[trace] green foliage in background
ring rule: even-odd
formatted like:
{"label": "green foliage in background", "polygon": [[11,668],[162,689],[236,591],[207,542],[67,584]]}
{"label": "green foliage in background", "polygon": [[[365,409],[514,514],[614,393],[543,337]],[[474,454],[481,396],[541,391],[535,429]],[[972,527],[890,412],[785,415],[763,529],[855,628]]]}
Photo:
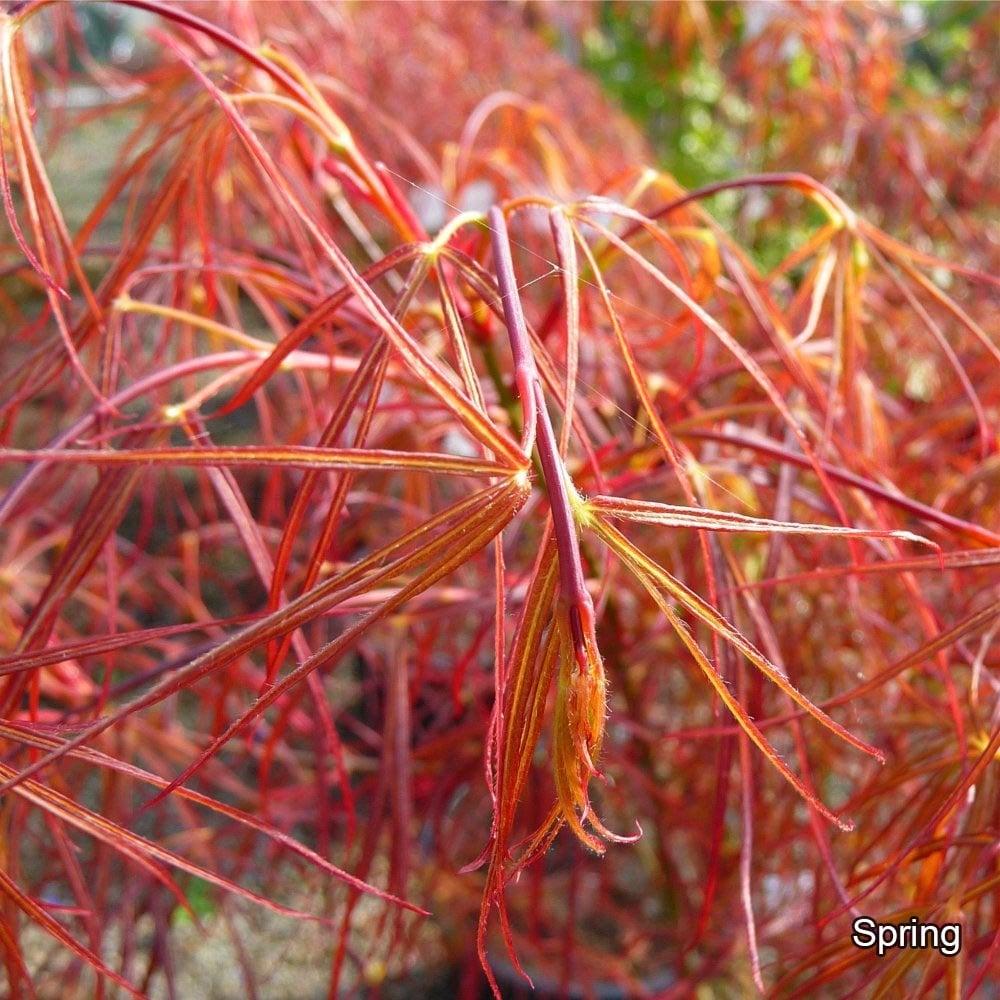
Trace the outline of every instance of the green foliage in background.
{"label": "green foliage in background", "polygon": [[[720,179],[734,172],[747,158],[739,148],[738,127],[749,118],[752,109],[727,85],[722,71],[708,59],[702,47],[696,43],[688,61],[676,59],[669,43],[650,45],[649,37],[656,9],[653,5],[602,3],[599,23],[584,34],[582,65],[597,76],[608,93],[641,125],[664,167],[685,186],[694,187]],[[738,31],[744,15],[736,6],[724,5],[714,8],[711,15],[721,36]]]}
{"label": "green foliage in background", "polygon": [[[689,52],[679,59],[670,38],[655,42],[657,4],[604,1],[596,24],[585,30],[579,61],[643,129],[659,159],[659,164],[686,186],[693,187],[717,181],[736,173],[760,169],[760,149],[741,142],[741,130],[754,113],[724,69],[732,53],[753,39],[772,16],[779,16],[780,11],[768,12],[764,4],[708,3],[703,9],[707,19],[704,26],[722,47],[714,60],[696,36]],[[996,17],[997,6],[989,3],[924,1],[898,4],[899,15],[915,37],[907,47],[903,83],[930,97],[944,97],[960,103],[970,99],[968,82],[953,71],[968,53],[973,30],[988,17]],[[787,52],[783,74],[791,90],[806,87],[816,70],[815,56],[805,46]]]}

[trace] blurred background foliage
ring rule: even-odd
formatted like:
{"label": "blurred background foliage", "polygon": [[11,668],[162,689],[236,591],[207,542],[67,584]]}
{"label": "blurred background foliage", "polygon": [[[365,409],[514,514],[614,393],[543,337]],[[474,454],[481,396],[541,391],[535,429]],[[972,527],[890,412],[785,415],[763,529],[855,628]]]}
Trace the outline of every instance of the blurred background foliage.
{"label": "blurred background foliage", "polygon": [[[848,4],[686,2],[654,4],[610,1],[597,4],[536,4],[540,30],[553,46],[599,79],[603,88],[640,126],[659,165],[688,187],[698,187],[741,174],[768,171],[802,171],[831,186],[870,220],[926,249],[945,253],[956,245],[979,251],[975,263],[990,267],[996,244],[974,224],[996,210],[999,125],[995,57],[1000,45],[1000,18],[996,4],[973,2],[852,3]],[[727,191],[715,199],[712,209],[727,222],[741,222],[741,236],[756,248],[762,264],[776,263],[802,236],[783,223],[773,232],[754,225],[767,212],[757,199]]]}
{"label": "blurred background foliage", "polygon": [[[744,3],[691,0],[655,3],[615,0],[592,3],[532,0],[497,6],[500,21],[524,19],[550,47],[597,78],[605,92],[640,126],[658,162],[685,186],[696,187],[742,173],[768,169],[807,169],[811,165],[778,162],[795,137],[796,115],[774,106],[778,92],[803,110],[815,100],[836,97],[839,104],[855,99],[854,112],[877,112],[894,118],[906,113],[918,99],[933,101],[935,112],[950,114],[950,126],[971,131],[986,124],[995,132],[997,90],[993,63],[1000,39],[1000,18],[996,4],[979,0],[917,0],[833,5],[818,3]],[[87,4],[76,13],[88,49],[97,61],[123,64],[151,48],[140,35],[149,18],[140,12],[106,4]],[[877,73],[884,78],[880,87],[830,94],[831,74],[872,80]],[[840,152],[830,138],[813,152],[817,162],[833,165]],[[767,134],[764,143],[748,142],[749,134],[763,125]],[[758,104],[762,74],[767,76],[768,104]],[[378,1],[364,6],[388,14],[394,4]],[[425,18],[434,4],[413,4]],[[830,41],[862,43],[829,50]],[[761,64],[764,53],[778,57]]]}
{"label": "blurred background foliage", "polygon": [[[952,257],[959,246],[969,266],[995,270],[998,241],[989,224],[999,206],[1000,106],[995,60],[1000,44],[998,6],[987,2],[732,3],[697,0],[657,3],[606,0],[600,3],[549,2],[443,5],[380,3],[326,5],[332,31],[323,60],[356,95],[381,107],[429,148],[445,148],[481,99],[502,88],[542,103],[586,139],[606,178],[644,158],[691,189],[750,172],[801,171],[830,186],[869,220],[926,252]],[[750,249],[765,272],[784,258],[820,220],[791,197],[774,212],[766,194],[724,191],[709,201],[712,211]],[[123,67],[152,55],[143,14],[106,4],[82,5],[76,13],[88,48],[96,61]],[[577,169],[573,180],[597,187],[602,178]],[[414,92],[421,94],[421,110],[409,105]],[[398,162],[403,173],[413,176],[414,164]],[[794,208],[800,222],[793,226],[785,207]],[[391,164],[392,150],[377,150]]]}
{"label": "blurred background foliage", "polygon": [[[579,38],[548,23],[547,38],[565,55],[598,77],[606,91],[642,126],[663,166],[687,186],[697,186],[766,166],[767,150],[744,144],[743,132],[755,113],[738,67],[745,50],[789,16],[788,3],[754,4],[688,2],[655,4],[607,0],[592,7]],[[960,114],[972,99],[984,110],[988,93],[976,94],[976,65],[987,62],[998,24],[996,6],[986,2],[927,2],[848,6],[850,16],[862,25],[874,12],[885,24],[879,33],[899,49],[892,96],[895,106],[905,105],[907,90],[947,102]],[[774,84],[807,94],[821,86],[823,70],[805,37],[790,35],[782,49],[780,62],[772,68]],[[777,149],[789,121],[774,120],[771,149]],[[989,44],[977,46],[977,36]]]}

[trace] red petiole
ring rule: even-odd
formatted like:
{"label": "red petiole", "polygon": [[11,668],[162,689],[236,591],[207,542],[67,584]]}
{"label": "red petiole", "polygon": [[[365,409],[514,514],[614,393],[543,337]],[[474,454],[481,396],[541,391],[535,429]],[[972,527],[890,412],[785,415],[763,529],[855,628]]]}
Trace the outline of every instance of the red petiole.
{"label": "red petiole", "polygon": [[568,615],[576,661],[581,671],[586,670],[588,645],[595,646],[594,635],[596,619],[593,603],[586,585],[570,503],[568,478],[544,399],[542,384],[531,347],[514,273],[508,233],[504,216],[500,208],[494,205],[488,213],[498,282],[515,369],[515,384],[524,411],[524,430],[522,446],[527,450],[536,445],[551,510],[559,563],[560,601]]}

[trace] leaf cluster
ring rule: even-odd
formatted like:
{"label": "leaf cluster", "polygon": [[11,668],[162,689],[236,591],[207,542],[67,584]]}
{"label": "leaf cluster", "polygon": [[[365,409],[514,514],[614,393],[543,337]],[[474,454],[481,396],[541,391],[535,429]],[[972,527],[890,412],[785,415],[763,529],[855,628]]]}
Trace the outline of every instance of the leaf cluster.
{"label": "leaf cluster", "polygon": [[[398,974],[418,961],[420,920],[433,920],[473,992],[479,967],[498,996],[505,968],[556,994],[614,986],[683,997],[704,985],[808,996],[820,989],[973,993],[997,951],[998,719],[996,630],[1000,627],[1000,371],[994,278],[897,241],[808,174],[763,172],[691,190],[648,166],[608,169],[565,114],[508,91],[484,99],[451,143],[420,142],[420,107],[393,119],[329,70],[319,41],[339,6],[185,5],[129,0],[154,18],[157,59],[125,69],[57,54],[81,41],[72,6],[29,3],[0,15],[4,235],[0,244],[0,525],[0,942],[10,995],[29,997],[40,968],[22,945],[30,922],[74,956],[69,972],[143,996],[168,963],[171,913],[203,914],[207,890],[331,926],[330,995],[385,976],[375,936]],[[919,952],[886,962],[849,946],[849,917],[859,911],[963,922],[962,964]],[[768,270],[705,206],[722,193],[766,204],[767,224],[803,234]],[[99,120],[122,136],[85,210],[53,168],[60,149],[77,149]],[[97,108],[73,108],[66,98],[84,78],[105,88]],[[363,896],[383,903],[375,930],[353,927]],[[308,915],[290,903],[299,882],[317,890]],[[56,38],[54,59],[26,40],[39,29]],[[456,71],[419,59],[420,72],[454,82]],[[139,917],[156,927],[152,947],[135,939]],[[378,146],[405,150],[404,162],[379,159]]]}

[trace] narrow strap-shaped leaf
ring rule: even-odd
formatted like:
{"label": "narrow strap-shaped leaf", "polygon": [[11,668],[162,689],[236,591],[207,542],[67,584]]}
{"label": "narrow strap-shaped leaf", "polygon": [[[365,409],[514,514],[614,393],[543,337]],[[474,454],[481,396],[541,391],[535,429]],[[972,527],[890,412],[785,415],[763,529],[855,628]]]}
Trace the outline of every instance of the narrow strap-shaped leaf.
{"label": "narrow strap-shaped leaf", "polygon": [[566,369],[564,414],[559,443],[559,455],[566,456],[574,411],[574,401],[577,385],[579,360],[580,326],[579,266],[572,228],[564,212],[559,207],[549,211],[549,220],[560,268],[560,278],[565,306],[566,326]]}
{"label": "narrow strap-shaped leaf", "polygon": [[908,541],[936,547],[932,542],[914,533],[900,530],[849,528],[841,526],[779,521],[734,513],[597,495],[588,499],[584,507],[603,516],[623,520],[674,527],[727,532],[748,532],[886,538]]}
{"label": "narrow strap-shaped leaf", "polygon": [[[739,362],[759,386],[794,434],[810,464],[823,484],[825,492],[841,519],[846,523],[847,518],[840,499],[832,488],[829,479],[802,426],[792,413],[785,399],[757,360],[734,338],[732,334],[685,291],[608,227],[588,216],[586,222],[600,232],[641,269],[698,317],[720,342]],[[639,223],[656,238],[658,232],[655,225],[647,218],[622,206],[611,206],[608,210]]]}
{"label": "narrow strap-shaped leaf", "polygon": [[[730,692],[664,596],[664,590],[712,630],[734,646],[770,680],[825,727],[852,745],[881,761],[885,759],[882,752],[856,737],[837,723],[795,688],[773,664],[713,608],[651,560],[615,529],[597,517],[591,527],[629,567],[665,614],[681,640],[698,662],[720,697],[733,713],[740,725],[788,780],[812,802],[815,798],[791,773]],[[824,807],[817,805],[826,817],[839,825],[844,824]]]}
{"label": "narrow strap-shaped leaf", "polygon": [[[36,925],[42,929],[65,947],[76,954],[101,975],[106,977],[126,991],[131,996],[143,1000],[143,995],[115,971],[105,964],[101,957],[82,944],[58,921],[42,906],[20,888],[10,877],[4,867],[0,865],[0,898],[9,899]],[[20,956],[16,946],[12,954]]]}
{"label": "narrow strap-shaped leaf", "polygon": [[[104,843],[123,856],[150,870],[154,863],[165,864],[185,872],[283,915],[316,921],[321,918],[274,902],[168,850],[155,841],[140,836],[39,782],[30,779],[18,782],[15,791],[16,795],[61,821]],[[7,782],[16,773],[10,767],[0,764],[0,778]]]}
{"label": "narrow strap-shaped leaf", "polygon": [[[312,335],[324,323],[328,322],[353,296],[353,291],[347,286],[329,295],[295,326],[271,351],[267,357],[247,381],[224,406],[209,416],[223,416],[245,404],[281,367],[283,362]],[[373,281],[421,253],[420,247],[408,245],[395,249],[363,272],[362,277],[367,281]]]}
{"label": "narrow strap-shaped leaf", "polygon": [[[525,484],[515,481],[481,491],[458,502],[418,527],[382,547],[341,574],[320,584],[279,610],[245,627],[200,656],[170,672],[145,693],[84,727],[61,748],[43,756],[0,785],[0,795],[21,780],[33,775],[74,747],[81,746],[131,714],[171,696],[180,688],[191,684],[224,664],[273,638],[286,634],[346,599],[392,578],[420,561],[424,546],[462,530],[463,522],[477,511],[491,514],[498,505],[516,512],[525,498]],[[421,546],[416,553],[400,557],[386,567],[387,559],[415,545]],[[439,536],[434,535],[456,520],[460,523]]]}
{"label": "narrow strap-shaped leaf", "polygon": [[218,103],[231,122],[275,190],[290,207],[309,233],[316,239],[371,318],[393,345],[413,372],[442,402],[480,443],[508,460],[507,470],[525,468],[526,457],[509,437],[492,424],[456,386],[437,360],[429,357],[415,340],[399,323],[359,273],[341,248],[324,232],[295,195],[257,136],[238,112],[231,98],[216,86],[186,53],[178,50],[178,55]]}
{"label": "narrow strap-shaped leaf", "polygon": [[250,466],[256,468],[267,466],[307,469],[318,469],[420,471],[428,474],[490,477],[510,475],[510,468],[502,463],[437,453],[355,448],[324,448],[288,445],[262,446],[249,445],[237,447],[98,450],[94,449],[36,450],[7,449],[0,451],[0,462],[58,461],[63,463],[129,466]]}
{"label": "narrow strap-shaped leaf", "polygon": [[424,545],[417,551],[374,575],[375,580],[390,579],[421,564],[426,566],[410,582],[400,588],[359,621],[296,667],[260,695],[252,707],[231,723],[190,766],[160,792],[148,805],[161,800],[187,779],[224,745],[292,688],[318,669],[339,659],[361,636],[401,606],[465,563],[495,538],[518,512],[527,495],[525,487],[514,483],[491,504],[477,511],[467,520],[461,522]]}
{"label": "narrow strap-shaped leaf", "polygon": [[[182,798],[256,831],[328,874],[362,892],[376,896],[386,901],[420,913],[425,912],[412,904],[359,879],[333,864],[288,834],[269,824],[254,815],[195,791],[182,787],[177,789],[177,794]],[[117,772],[159,789],[168,786],[168,780],[127,762],[87,747],[77,747],[67,751],[66,756],[88,763],[94,766]],[[0,720],[0,736],[15,743],[46,751],[59,750],[62,744],[61,740],[17,724]]]}

